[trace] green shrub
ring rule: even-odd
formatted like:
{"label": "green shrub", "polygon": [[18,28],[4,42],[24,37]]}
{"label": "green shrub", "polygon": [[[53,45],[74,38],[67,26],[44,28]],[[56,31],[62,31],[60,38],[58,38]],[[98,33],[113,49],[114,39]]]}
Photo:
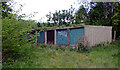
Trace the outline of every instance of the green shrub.
{"label": "green shrub", "polygon": [[89,50],[89,46],[87,45],[89,44],[86,37],[82,36],[83,37],[80,37],[76,43],[76,47],[77,51],[81,52],[85,52]]}
{"label": "green shrub", "polygon": [[102,42],[98,44],[95,46],[104,47],[105,47],[109,45],[111,43],[107,42]]}
{"label": "green shrub", "polygon": [[45,44],[41,44],[41,46],[40,44],[41,48],[47,48],[49,46]]}
{"label": "green shrub", "polygon": [[[24,46],[26,44],[31,44],[31,42],[36,41],[35,40],[35,36],[28,38],[31,34],[29,32],[33,30],[33,27],[30,23],[29,25],[30,21],[26,21],[20,18],[16,19],[17,17],[16,15],[12,15],[12,17],[10,14],[11,18],[6,17],[2,19],[2,47],[3,55],[3,59],[12,58],[18,58],[24,54],[21,52],[25,47],[25,50],[27,46],[31,46],[30,45]],[[30,43],[29,41],[30,39],[31,41]]]}
{"label": "green shrub", "polygon": [[82,45],[84,44],[79,44],[78,47],[78,52],[88,52],[89,51],[87,46]]}
{"label": "green shrub", "polygon": [[66,49],[69,49],[70,51],[74,51],[77,50],[73,47],[69,47]]}
{"label": "green shrub", "polygon": [[58,49],[65,51],[66,48],[64,47],[56,47],[56,50],[60,50]]}

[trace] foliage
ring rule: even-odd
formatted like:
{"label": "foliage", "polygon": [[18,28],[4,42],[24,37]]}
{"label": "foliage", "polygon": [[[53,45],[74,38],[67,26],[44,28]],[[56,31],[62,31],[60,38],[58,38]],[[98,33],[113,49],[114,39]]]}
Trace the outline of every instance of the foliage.
{"label": "foliage", "polygon": [[2,18],[8,17],[9,14],[11,14],[12,10],[11,6],[10,8],[8,4],[7,6],[7,2],[0,2],[1,5],[2,3]]}
{"label": "foliage", "polygon": [[116,11],[115,11],[113,16],[110,18],[114,21],[112,21],[113,25],[113,28],[116,32],[117,30],[117,37],[119,37],[120,36],[120,3],[117,4],[119,4],[116,8]]}
{"label": "foliage", "polygon": [[29,46],[27,50],[26,48],[26,53],[28,53],[28,55],[18,59],[13,62],[11,62],[7,63],[3,62],[3,68],[9,68],[7,67],[12,68],[87,68],[85,67],[94,68],[110,68],[108,67],[113,68],[117,68],[118,66],[118,56],[119,44],[120,40],[118,40],[114,42],[108,45],[109,46],[101,47],[95,46],[90,49],[90,52],[86,53],[82,53],[74,51],[66,50],[68,49],[67,47],[64,51],[60,49],[56,50],[49,47],[44,48],[40,47],[37,47],[40,45],[34,45],[34,47]]}
{"label": "foliage", "polygon": [[42,48],[45,48],[49,46],[47,45],[43,44],[39,46]]}
{"label": "foliage", "polygon": [[[17,15],[8,15],[12,18],[7,17],[3,18],[2,21],[2,45],[3,49],[2,47],[3,53],[3,59],[5,58],[6,60],[9,56],[9,58],[17,58],[24,54],[25,53],[20,51],[23,50],[25,48],[24,44],[28,43],[30,46],[32,41],[32,44],[35,40],[35,36],[33,36],[28,32],[30,32],[34,29],[32,28],[36,28],[32,25],[31,21],[27,21],[20,18],[16,19],[17,17]],[[28,41],[32,40],[31,41],[31,42]]]}
{"label": "foliage", "polygon": [[[34,31],[35,28],[37,28],[37,23],[33,20],[24,20],[22,19],[26,17],[26,15],[24,14],[18,16],[18,14],[13,14],[13,11],[15,10],[12,9],[13,1],[9,2],[9,1],[7,2],[1,2],[0,4],[2,4],[2,45],[3,59],[7,61],[7,60],[9,61],[13,60],[13,61],[21,56],[24,56],[28,53],[24,53],[26,52],[25,50],[29,47],[27,46],[31,46],[31,44],[35,42],[35,38],[34,34],[29,34],[33,31]],[[20,3],[20,7],[16,13],[20,11],[22,6]],[[16,2],[15,4],[17,4]]]}
{"label": "foliage", "polygon": [[[76,13],[75,14],[75,22],[76,24],[80,24],[84,22],[85,24],[85,21],[87,17],[87,11],[84,7],[83,5],[81,6],[80,7]],[[81,22],[82,20],[83,22]]]}
{"label": "foliage", "polygon": [[83,36],[79,38],[76,43],[76,50],[80,52],[88,52],[89,50],[89,44],[87,38],[88,37]]}
{"label": "foliage", "polygon": [[42,26],[38,21],[37,25],[38,27],[42,27]]}
{"label": "foliage", "polygon": [[56,50],[61,50],[65,51],[65,47],[56,47]]}
{"label": "foliage", "polygon": [[49,22],[53,22],[57,25],[64,25],[73,24],[74,22],[74,15],[73,17],[74,8],[71,6],[72,7],[68,10],[62,10],[56,11],[56,12],[52,14],[50,11],[49,15],[48,13],[46,17],[48,18],[48,22],[51,23]]}
{"label": "foliage", "polygon": [[91,5],[94,5],[96,6],[91,6],[93,7],[92,8],[88,14],[89,15],[88,18],[90,20],[89,24],[96,25],[107,25],[107,21],[105,19],[106,17],[105,16],[107,12],[105,9],[106,9],[106,8],[103,2],[99,2],[98,4],[97,2],[96,5],[95,4],[96,3],[91,3]]}

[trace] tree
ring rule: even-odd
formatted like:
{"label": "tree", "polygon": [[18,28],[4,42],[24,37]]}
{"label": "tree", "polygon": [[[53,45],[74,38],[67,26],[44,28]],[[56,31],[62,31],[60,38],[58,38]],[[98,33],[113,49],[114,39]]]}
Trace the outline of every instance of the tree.
{"label": "tree", "polygon": [[[92,8],[88,14],[89,16],[88,19],[90,20],[89,24],[92,24],[92,25],[107,25],[106,23],[108,22],[105,19],[106,18],[106,13],[108,12],[106,11],[106,7],[105,7],[103,2],[95,3],[94,4],[93,3],[90,4],[95,5],[95,6],[93,6],[91,8]],[[96,5],[95,4],[96,4]]]}
{"label": "tree", "polygon": [[10,58],[15,59],[21,56],[26,55],[27,55],[23,50],[27,49],[28,46],[30,46],[32,45],[30,44],[35,42],[35,38],[34,34],[30,34],[30,32],[31,32],[36,28],[37,24],[37,22],[35,25],[35,22],[31,20],[24,20],[20,18],[16,19],[17,15],[12,14],[14,15],[13,16],[9,16],[12,18],[7,17],[3,18],[2,21],[2,45],[3,59],[5,59]]}
{"label": "tree", "polygon": [[74,9],[71,5],[71,8],[68,10],[62,10],[56,11],[56,12],[52,14],[51,11],[48,15],[47,13],[48,22],[53,22],[57,25],[67,25],[75,23],[74,22],[74,18],[73,11],[74,13]]}
{"label": "tree", "polygon": [[75,22],[76,24],[80,24],[82,20],[84,23],[87,17],[87,10],[85,9],[83,5],[82,6],[81,5],[79,9],[75,14]]}
{"label": "tree", "polygon": [[116,8],[113,13],[114,15],[111,17],[113,25],[112,23],[113,26],[114,34],[114,40],[115,40],[117,36],[117,39],[120,35],[120,3],[116,3],[118,4],[115,4],[115,8]]}
{"label": "tree", "polygon": [[9,7],[9,5],[7,5],[7,2],[1,2],[2,6],[2,18],[8,17],[8,15],[12,12],[12,8]]}
{"label": "tree", "polygon": [[38,27],[42,27],[42,26],[38,21],[37,25]]}
{"label": "tree", "polygon": [[2,51],[3,59],[7,60],[8,59],[13,59],[21,57],[19,56],[27,55],[27,53],[25,52],[28,47],[32,45],[31,44],[35,42],[35,38],[34,34],[29,34],[37,27],[37,23],[33,20],[27,20],[21,19],[27,16],[21,16],[23,15],[18,16],[18,14],[11,14],[12,10],[11,7],[9,7],[6,3],[2,2],[2,9],[3,7],[2,13],[3,11],[2,16]]}

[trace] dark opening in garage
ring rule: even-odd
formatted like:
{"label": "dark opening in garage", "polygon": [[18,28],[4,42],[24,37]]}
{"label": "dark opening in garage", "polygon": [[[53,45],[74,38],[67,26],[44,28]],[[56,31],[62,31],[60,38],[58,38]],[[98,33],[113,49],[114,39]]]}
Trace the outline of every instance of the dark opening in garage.
{"label": "dark opening in garage", "polygon": [[50,44],[54,44],[54,30],[51,30],[47,31],[47,43]]}

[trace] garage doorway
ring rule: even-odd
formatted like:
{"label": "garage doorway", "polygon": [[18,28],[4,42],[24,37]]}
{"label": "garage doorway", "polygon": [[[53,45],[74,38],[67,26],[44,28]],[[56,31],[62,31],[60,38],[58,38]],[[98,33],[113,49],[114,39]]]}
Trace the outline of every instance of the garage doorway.
{"label": "garage doorway", "polygon": [[50,30],[48,31],[47,32],[47,44],[54,44],[54,30]]}

